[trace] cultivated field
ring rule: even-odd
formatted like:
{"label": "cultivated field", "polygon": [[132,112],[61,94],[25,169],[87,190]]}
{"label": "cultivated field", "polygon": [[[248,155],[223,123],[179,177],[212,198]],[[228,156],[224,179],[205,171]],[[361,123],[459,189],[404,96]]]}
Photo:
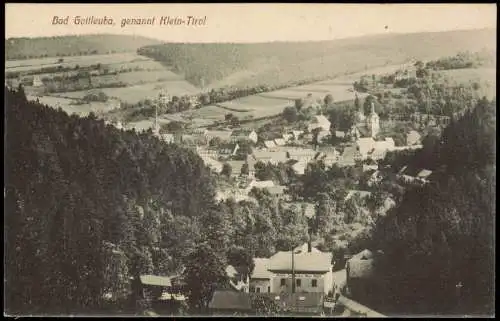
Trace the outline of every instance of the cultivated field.
{"label": "cultivated field", "polygon": [[491,99],[496,96],[496,68],[472,68],[470,69],[461,69],[441,71],[439,73],[447,78],[451,81],[459,84],[470,85],[477,82],[480,86],[480,93],[485,96]]}
{"label": "cultivated field", "polygon": [[118,54],[95,55],[79,56],[63,57],[63,62],[59,64],[59,58],[55,57],[21,60],[9,60],[5,62],[5,67],[6,71],[26,71],[38,69],[45,67],[56,67],[60,65],[64,67],[73,67],[77,65],[81,67],[88,66],[99,63],[104,65],[111,64],[120,64],[130,62],[147,61],[151,61],[151,59],[132,53],[116,53]]}

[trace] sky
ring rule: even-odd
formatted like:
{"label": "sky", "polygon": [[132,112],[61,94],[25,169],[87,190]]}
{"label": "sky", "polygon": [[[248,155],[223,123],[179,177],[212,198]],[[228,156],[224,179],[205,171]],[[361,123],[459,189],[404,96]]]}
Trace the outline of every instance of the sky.
{"label": "sky", "polygon": [[[78,34],[95,34],[99,33],[114,34],[141,35],[169,42],[248,42],[329,40],[375,34],[427,32],[490,28],[496,29],[496,4],[262,4],[149,4],[6,4],[5,24],[6,38],[17,37],[35,37]],[[157,24],[162,16],[179,17],[186,19],[187,16],[206,17],[206,24],[199,26],[162,26]],[[115,25],[75,25],[72,20],[77,16],[86,17],[91,16],[113,18]],[[121,27],[121,20],[128,18],[151,18],[156,17],[154,26],[130,26]],[[69,16],[69,25],[52,25],[54,16],[65,18]]]}

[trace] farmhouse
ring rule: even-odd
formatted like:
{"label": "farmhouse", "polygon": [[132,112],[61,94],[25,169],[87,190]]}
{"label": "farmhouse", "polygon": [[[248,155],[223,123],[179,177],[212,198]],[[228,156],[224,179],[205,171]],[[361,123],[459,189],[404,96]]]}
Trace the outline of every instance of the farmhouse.
{"label": "farmhouse", "polygon": [[240,130],[235,130],[231,135],[230,137],[232,141],[238,141],[242,140],[246,141],[250,141],[254,143],[257,143],[258,139],[258,137],[257,133],[253,130],[249,130],[239,129]]}
{"label": "farmhouse", "polygon": [[253,259],[255,267],[250,277],[250,286],[249,291],[259,293],[266,292],[271,293],[271,283],[272,273],[268,270],[269,258],[255,258]]}

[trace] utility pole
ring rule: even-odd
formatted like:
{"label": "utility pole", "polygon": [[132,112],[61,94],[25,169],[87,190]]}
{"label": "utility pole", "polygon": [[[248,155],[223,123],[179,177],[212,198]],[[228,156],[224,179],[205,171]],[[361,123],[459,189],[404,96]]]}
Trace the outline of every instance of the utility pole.
{"label": "utility pole", "polygon": [[295,293],[295,275],[294,258],[294,249],[292,246],[292,293]]}

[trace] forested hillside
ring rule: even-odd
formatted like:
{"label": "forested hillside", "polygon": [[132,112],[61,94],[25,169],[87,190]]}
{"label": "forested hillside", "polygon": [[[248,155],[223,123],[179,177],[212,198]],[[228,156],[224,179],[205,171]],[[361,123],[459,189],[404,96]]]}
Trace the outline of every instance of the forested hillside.
{"label": "forested hillside", "polygon": [[376,297],[385,298],[386,302],[372,302],[380,306],[379,311],[397,314],[411,314],[415,313],[430,314],[455,314],[494,313],[494,244],[496,168],[495,162],[496,118],[496,101],[490,102],[484,99],[459,120],[454,121],[443,131],[442,136],[426,140],[423,149],[406,163],[412,167],[432,169],[434,173],[429,184],[407,191],[400,205],[379,223],[373,239],[375,247],[384,251],[384,260],[380,262],[380,278],[383,282],[384,294]]}
{"label": "forested hillside", "polygon": [[104,35],[61,36],[33,38],[11,38],[5,40],[5,51],[7,60],[27,59],[62,56],[75,56],[112,53],[129,52],[134,52],[140,47],[162,43],[160,41],[140,36],[114,35]]}
{"label": "forested hillside", "polygon": [[306,79],[313,77],[319,78],[335,74],[340,75],[347,72],[361,71],[367,68],[393,63],[402,63],[410,59],[432,59],[443,56],[452,55],[459,51],[474,50],[480,48],[495,49],[495,30],[480,30],[371,36],[331,41],[307,42],[236,44],[227,43],[183,44],[168,44],[147,46],[139,49],[138,53],[155,59],[173,67],[176,72],[184,74],[187,80],[198,85],[206,85],[214,83],[230,85],[271,85]]}
{"label": "forested hillside", "polygon": [[[145,133],[125,132],[96,120],[94,116],[79,118],[34,102],[27,102],[23,92],[11,92],[6,89],[6,119],[8,124],[6,132],[6,194],[5,198],[7,302],[8,313],[72,313],[97,312],[102,305],[103,294],[110,292],[117,296],[128,297],[131,285],[128,279],[142,273],[169,274],[178,267],[180,258],[171,249],[177,245],[168,242],[186,242],[173,238],[171,233],[161,234],[159,226],[171,224],[176,219],[185,225],[206,215],[214,214],[213,181],[199,156],[174,145],[167,145]],[[191,237],[190,241],[196,243],[202,237],[201,233]],[[172,230],[181,231],[180,223]]]}

